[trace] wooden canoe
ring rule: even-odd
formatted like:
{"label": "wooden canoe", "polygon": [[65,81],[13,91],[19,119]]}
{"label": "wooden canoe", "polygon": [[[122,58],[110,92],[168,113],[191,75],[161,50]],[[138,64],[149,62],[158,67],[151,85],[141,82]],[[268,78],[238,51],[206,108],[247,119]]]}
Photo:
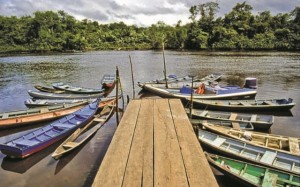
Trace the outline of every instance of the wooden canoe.
{"label": "wooden canoe", "polygon": [[65,93],[65,91],[61,90],[59,90],[49,87],[37,85],[35,85],[34,88],[40,91],[50,93],[54,93],[58,94]]}
{"label": "wooden canoe", "polygon": [[269,167],[298,175],[300,175],[300,161],[299,156],[283,152],[281,152],[268,148],[261,147],[238,140],[199,129],[198,132],[198,137],[201,144],[203,146],[213,150],[223,155],[226,155],[232,158],[235,158],[239,160],[242,160]]}
{"label": "wooden canoe", "polygon": [[[194,81],[197,82],[209,82],[209,81],[213,82],[218,80],[221,79],[222,75],[223,74],[217,73],[212,73],[202,78],[194,77]],[[192,77],[187,75],[188,76],[180,77],[175,76],[177,75],[172,74],[167,76],[167,83],[169,84],[181,82],[190,82],[192,81]],[[166,82],[165,78],[160,78],[162,79],[158,79],[150,81],[145,82],[145,84],[165,84]]]}
{"label": "wooden canoe", "polygon": [[232,159],[217,155],[205,153],[205,155],[210,165],[240,184],[241,186],[272,187],[296,186],[300,186],[300,177],[296,175],[266,167],[261,166],[250,163]]}
{"label": "wooden canoe", "polygon": [[[230,112],[216,111],[206,110],[192,109],[192,114],[193,118],[199,118],[209,120],[220,120],[224,121],[243,122],[248,122],[252,124],[254,128],[255,129],[266,130],[270,128],[273,125],[274,121],[274,116],[270,115],[253,114],[243,113],[236,113]],[[189,109],[186,109],[186,111],[189,115]]]}
{"label": "wooden canoe", "polygon": [[293,137],[289,137],[285,136],[272,134],[256,132],[251,132],[239,129],[227,128],[223,126],[217,126],[213,124],[203,122],[205,123],[201,124],[208,130],[221,135],[226,136],[243,141],[248,142],[246,143],[252,144],[263,147],[265,147],[279,151],[281,151],[300,156],[300,138]]}
{"label": "wooden canoe", "polygon": [[29,108],[39,107],[46,106],[50,106],[59,105],[72,104],[84,102],[90,102],[94,99],[28,99],[23,103]]}
{"label": "wooden canoe", "polygon": [[28,124],[36,123],[53,119],[59,118],[72,113],[80,109],[89,103],[87,102],[83,102],[81,103],[70,104],[62,105],[52,106],[36,108],[32,109],[15,111],[7,112],[0,114],[0,128],[7,128],[16,127]]}
{"label": "wooden canoe", "polygon": [[206,128],[202,125],[205,124],[207,124],[216,126],[220,126],[226,128],[243,129],[243,130],[252,131],[254,130],[252,123],[248,122],[234,122],[230,121],[214,120],[206,120],[194,119],[190,119],[191,123],[194,125],[200,126]]}
{"label": "wooden canoe", "polygon": [[77,86],[74,86],[60,82],[59,83],[55,83],[51,85],[56,89],[61,90],[62,90],[66,92],[77,94],[95,94],[104,93],[105,89],[101,88],[102,89],[86,88],[81,87]]}
{"label": "wooden canoe", "polygon": [[[52,155],[53,159],[58,159],[62,156],[70,152],[86,142],[105,124],[114,113],[115,109],[115,103],[112,103],[112,105],[106,105],[99,114],[97,114],[93,120],[90,123],[83,127],[79,128],[75,131],[56,149]],[[82,136],[85,136],[81,140],[77,140]]]}
{"label": "wooden canoe", "polygon": [[[250,99],[254,98],[257,92],[256,90],[247,88],[239,88],[235,89],[219,90],[218,91],[217,93],[206,93],[206,89],[204,93],[205,94],[198,94],[194,93],[193,96],[194,99],[213,99],[217,100],[232,99]],[[181,90],[175,89],[171,89],[159,88],[155,87],[150,84],[145,84],[139,83],[140,84],[139,86],[143,88],[143,89],[152,93],[158,96],[166,98],[170,98],[189,99],[191,96],[191,91],[196,92],[190,88],[185,87],[180,89]]]}
{"label": "wooden canoe", "polygon": [[[74,112],[82,108],[89,103],[86,100],[85,102],[72,104],[59,105],[42,107],[32,109],[7,112],[0,114],[0,128],[5,128],[18,127],[24,125],[28,125],[44,121],[52,120],[61,117],[65,116]],[[114,102],[116,97],[114,96],[115,97],[110,97],[101,99],[101,100],[98,107],[101,108]]]}
{"label": "wooden canoe", "polygon": [[95,98],[99,98],[103,97],[104,93],[105,92],[94,94],[62,94],[48,93],[36,91],[30,90],[29,89],[28,93],[31,97],[39,99],[86,99]]}
{"label": "wooden canoe", "polygon": [[[30,108],[46,106],[60,105],[69,104],[73,104],[83,102],[91,102],[95,99],[28,99],[24,102],[26,106]],[[101,98],[101,103],[103,102],[112,100],[116,98],[115,96],[108,96],[110,97]]]}
{"label": "wooden canoe", "polygon": [[0,149],[2,153],[10,157],[15,158],[24,158],[45,148],[63,138],[67,136],[77,129],[87,124],[93,119],[94,115],[98,109],[99,101],[99,98],[93,102],[71,114],[46,125],[42,127],[32,131],[15,139],[9,141],[3,144],[0,144]]}
{"label": "wooden canoe", "polygon": [[[203,108],[211,110],[233,111],[276,111],[289,110],[295,106],[295,104],[291,98],[287,99],[275,99],[253,100],[200,100],[196,98],[193,101],[193,107],[196,108]],[[187,98],[188,101],[191,101],[190,98]]]}

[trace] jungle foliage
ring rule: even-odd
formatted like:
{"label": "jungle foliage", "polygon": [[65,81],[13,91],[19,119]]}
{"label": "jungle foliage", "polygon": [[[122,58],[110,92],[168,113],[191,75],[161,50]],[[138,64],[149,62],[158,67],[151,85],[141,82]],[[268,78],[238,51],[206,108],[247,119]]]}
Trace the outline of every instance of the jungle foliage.
{"label": "jungle foliage", "polygon": [[123,49],[160,49],[163,41],[166,49],[189,49],[198,50],[202,49],[223,50],[229,50],[233,49],[240,50],[300,50],[300,7],[296,7],[291,13],[280,13],[273,16],[270,11],[261,12],[257,15],[253,15],[251,5],[245,3],[237,3],[228,14],[223,17],[216,18],[216,14],[220,6],[215,1],[190,7],[190,23],[183,25],[180,20],[176,25],[172,26],[167,25],[163,22],[159,22],[148,27],[128,26],[122,22],[107,24],[99,24],[99,22],[85,19],[81,21],[77,20],[72,16],[63,11],[53,12],[54,11],[35,12],[33,16],[11,17],[0,16],[0,52],[36,52],[59,51],[94,50]]}

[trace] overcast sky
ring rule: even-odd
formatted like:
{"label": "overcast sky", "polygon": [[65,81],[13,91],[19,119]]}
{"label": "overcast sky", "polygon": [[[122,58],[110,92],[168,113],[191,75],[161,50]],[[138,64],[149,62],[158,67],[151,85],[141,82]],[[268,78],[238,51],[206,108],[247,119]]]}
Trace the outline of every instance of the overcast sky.
{"label": "overcast sky", "polygon": [[[33,12],[38,11],[44,11],[51,10],[53,11],[62,10],[79,20],[86,19],[97,21],[102,24],[122,21],[127,24],[131,25],[134,24],[138,26],[149,26],[158,22],[158,21],[162,21],[170,25],[174,25],[180,20],[185,24],[188,20],[189,15],[190,17],[189,8],[192,6],[202,4],[211,0],[0,0],[0,15],[7,16],[17,16],[32,15]],[[296,6],[300,6],[300,0],[247,0],[245,1],[253,7],[253,13],[261,12],[269,9],[273,15],[280,13],[284,13],[292,11]],[[214,0],[214,2],[218,2],[220,8],[218,12],[218,16],[222,16],[230,12],[233,6],[235,6],[238,2],[241,3],[246,0]]]}

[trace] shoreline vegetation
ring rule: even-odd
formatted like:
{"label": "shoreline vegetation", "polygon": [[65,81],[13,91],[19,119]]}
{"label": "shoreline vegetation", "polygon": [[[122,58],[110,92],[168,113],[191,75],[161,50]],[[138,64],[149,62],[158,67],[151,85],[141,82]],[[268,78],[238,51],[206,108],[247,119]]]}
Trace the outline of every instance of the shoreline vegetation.
{"label": "shoreline vegetation", "polygon": [[77,20],[63,11],[53,12],[54,11],[35,12],[33,16],[11,17],[0,16],[0,55],[15,54],[29,54],[34,53],[41,54],[64,53],[74,53],[86,51],[107,50],[152,50],[161,49],[163,42],[167,50],[198,50],[221,51],[300,51],[300,7],[297,7],[292,11],[288,13],[280,13],[276,15],[272,15],[270,11],[265,11],[261,12],[256,15],[252,14],[252,6],[246,3],[237,3],[230,12],[221,17],[216,18],[216,14],[219,8],[218,3],[210,2],[190,7],[190,23],[183,25],[180,20],[173,26],[167,25],[163,22],[158,22],[148,27],[140,27],[133,25],[127,25],[122,22],[107,24],[101,24],[98,22],[85,19],[81,21]]}

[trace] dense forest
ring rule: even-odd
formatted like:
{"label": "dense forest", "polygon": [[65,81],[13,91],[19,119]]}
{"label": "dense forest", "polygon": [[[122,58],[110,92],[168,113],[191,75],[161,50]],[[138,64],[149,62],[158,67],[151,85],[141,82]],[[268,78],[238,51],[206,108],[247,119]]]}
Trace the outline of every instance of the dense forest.
{"label": "dense forest", "polygon": [[300,50],[300,7],[296,7],[291,13],[280,13],[272,16],[270,11],[261,12],[256,15],[252,14],[253,7],[245,2],[236,4],[229,13],[217,18],[216,14],[219,8],[218,3],[212,2],[207,3],[194,6],[189,9],[190,15],[190,23],[183,25],[180,20],[176,25],[172,26],[167,25],[163,22],[159,22],[148,27],[128,26],[122,22],[107,24],[99,24],[99,22],[85,19],[81,21],[77,20],[72,16],[63,11],[53,12],[54,11],[35,12],[33,16],[11,17],[0,16],[0,52],[4,53],[9,52],[34,52],[63,51],[122,49],[159,49],[164,41],[166,49],[183,49],[198,50],[202,49],[215,50]]}

